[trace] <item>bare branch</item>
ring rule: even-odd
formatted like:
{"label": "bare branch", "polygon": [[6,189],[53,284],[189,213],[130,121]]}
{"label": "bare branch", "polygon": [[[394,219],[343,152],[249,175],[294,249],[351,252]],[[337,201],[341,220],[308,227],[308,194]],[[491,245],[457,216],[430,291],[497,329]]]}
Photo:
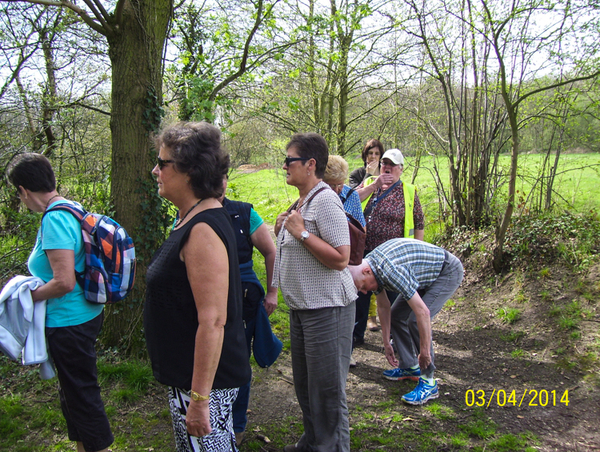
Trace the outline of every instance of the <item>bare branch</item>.
{"label": "bare branch", "polygon": [[600,70],[599,70],[589,75],[577,77],[570,79],[565,80],[549,85],[541,87],[525,94],[518,99],[514,104],[515,108],[524,100],[533,95],[542,92],[555,88],[563,86],[568,84],[592,79],[596,78],[600,76]]}
{"label": "bare branch", "polygon": [[94,15],[102,25],[109,33],[113,33],[112,27],[105,20],[108,19],[108,15],[102,6],[103,5],[99,5],[102,10],[105,14],[104,15],[96,8],[95,4],[97,5],[99,2],[95,0],[93,4],[90,0],[83,0],[93,13]]}
{"label": "bare branch", "polygon": [[243,55],[237,71],[226,78],[214,88],[209,97],[210,102],[213,102],[217,95],[222,89],[241,76],[246,72],[246,68],[250,45],[259,27],[263,20],[271,11],[277,2],[274,2],[268,9],[264,15],[262,14],[264,0],[259,0],[257,5],[256,18],[254,25],[249,34],[246,40],[244,47]]}
{"label": "bare branch", "polygon": [[[112,32],[112,29],[103,26],[99,24],[90,17],[87,12],[76,5],[75,4],[65,0],[60,0],[56,1],[52,0],[19,0],[27,3],[44,5],[49,6],[64,7],[70,9],[76,13],[86,24],[99,33],[105,36]],[[12,0],[0,0],[0,2],[9,2]]]}
{"label": "bare branch", "polygon": [[63,105],[66,107],[71,107],[76,106],[100,113],[104,115],[111,116],[111,112],[108,112],[99,108],[88,105],[85,104],[78,101],[76,101],[71,103]]}

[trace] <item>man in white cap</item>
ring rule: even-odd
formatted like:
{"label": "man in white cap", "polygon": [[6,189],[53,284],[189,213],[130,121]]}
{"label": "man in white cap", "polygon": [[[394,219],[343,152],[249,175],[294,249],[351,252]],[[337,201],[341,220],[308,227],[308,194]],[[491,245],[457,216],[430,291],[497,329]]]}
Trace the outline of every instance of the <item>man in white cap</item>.
{"label": "man in white cap", "polygon": [[[365,257],[360,265],[348,267],[353,277],[357,291],[364,293],[372,291],[376,294],[379,317],[381,322],[383,343],[387,360],[406,379],[418,381],[417,387],[409,393],[402,396],[402,402],[419,406],[439,396],[437,383],[433,376],[435,368],[432,341],[431,319],[437,314],[459,286],[463,278],[463,267],[458,258],[440,247],[418,240],[401,238],[390,240],[380,245]],[[399,294],[391,306],[386,290]],[[390,340],[390,329],[398,354],[397,360]]]}

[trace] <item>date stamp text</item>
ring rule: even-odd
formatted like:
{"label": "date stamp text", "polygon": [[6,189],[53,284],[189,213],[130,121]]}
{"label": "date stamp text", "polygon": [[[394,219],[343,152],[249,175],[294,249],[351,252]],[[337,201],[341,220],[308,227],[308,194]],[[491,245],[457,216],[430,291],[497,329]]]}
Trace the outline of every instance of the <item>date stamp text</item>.
{"label": "date stamp text", "polygon": [[512,406],[516,406],[520,407],[525,406],[535,407],[539,406],[543,407],[552,406],[556,406],[562,404],[568,407],[569,403],[569,397],[568,390],[549,390],[543,389],[539,390],[533,389],[525,389],[522,391],[513,390],[509,391],[502,389],[490,391],[470,389],[465,392],[465,404],[470,407],[474,406],[487,408],[491,405],[496,405],[499,407]]}

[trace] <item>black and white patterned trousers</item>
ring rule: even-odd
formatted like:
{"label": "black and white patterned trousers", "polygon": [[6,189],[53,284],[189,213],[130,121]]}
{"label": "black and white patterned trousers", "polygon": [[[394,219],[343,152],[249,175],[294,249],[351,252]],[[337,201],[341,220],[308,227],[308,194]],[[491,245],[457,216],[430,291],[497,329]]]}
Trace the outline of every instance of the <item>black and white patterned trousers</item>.
{"label": "black and white patterned trousers", "polygon": [[227,389],[211,389],[209,403],[211,431],[209,435],[201,437],[192,436],[187,432],[186,419],[187,410],[190,402],[190,396],[188,392],[174,387],[169,387],[169,404],[171,412],[177,452],[237,452],[232,417],[232,406],[237,397],[239,388]]}

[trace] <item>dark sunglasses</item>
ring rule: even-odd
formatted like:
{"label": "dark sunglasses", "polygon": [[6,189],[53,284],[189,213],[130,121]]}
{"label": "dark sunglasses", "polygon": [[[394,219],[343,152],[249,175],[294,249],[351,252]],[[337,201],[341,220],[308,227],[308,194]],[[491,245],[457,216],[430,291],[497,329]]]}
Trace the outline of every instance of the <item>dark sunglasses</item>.
{"label": "dark sunglasses", "polygon": [[170,159],[164,160],[159,157],[157,157],[157,164],[160,170],[162,170],[165,166],[166,164],[171,163],[175,163],[175,161]]}
{"label": "dark sunglasses", "polygon": [[310,158],[298,157],[286,157],[284,161],[284,165],[287,166],[289,166],[292,162],[299,161],[305,161],[310,160]]}

